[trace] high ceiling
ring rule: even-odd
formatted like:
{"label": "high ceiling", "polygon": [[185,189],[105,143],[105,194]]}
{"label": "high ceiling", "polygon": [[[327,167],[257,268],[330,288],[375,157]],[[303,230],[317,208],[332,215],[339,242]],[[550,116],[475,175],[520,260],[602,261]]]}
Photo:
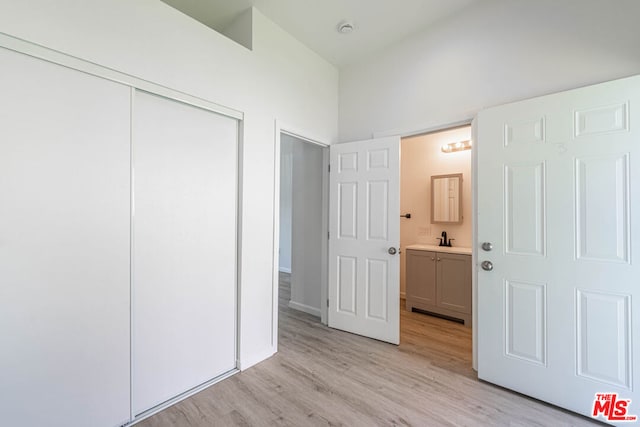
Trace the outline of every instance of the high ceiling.
{"label": "high ceiling", "polygon": [[[413,33],[417,32],[459,10],[481,0],[163,0],[164,2],[216,30],[220,32],[242,12],[254,5],[258,10],[293,36],[330,62],[339,67],[346,65],[400,40]],[[338,23],[345,20],[352,22],[355,26],[355,31],[347,35],[337,32]]]}

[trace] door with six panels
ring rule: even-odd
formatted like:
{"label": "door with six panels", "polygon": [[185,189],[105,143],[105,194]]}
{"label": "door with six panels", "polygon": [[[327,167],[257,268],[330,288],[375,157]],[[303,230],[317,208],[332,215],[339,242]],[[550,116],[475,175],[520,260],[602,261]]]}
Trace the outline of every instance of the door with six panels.
{"label": "door with six panels", "polygon": [[592,415],[597,394],[617,393],[619,399],[631,399],[630,415],[640,413],[640,341],[637,334],[640,310],[640,201],[637,186],[640,181],[640,77],[633,77],[489,109],[478,114],[478,242],[492,243],[477,250],[480,266],[478,277],[478,373],[480,378],[588,416]]}

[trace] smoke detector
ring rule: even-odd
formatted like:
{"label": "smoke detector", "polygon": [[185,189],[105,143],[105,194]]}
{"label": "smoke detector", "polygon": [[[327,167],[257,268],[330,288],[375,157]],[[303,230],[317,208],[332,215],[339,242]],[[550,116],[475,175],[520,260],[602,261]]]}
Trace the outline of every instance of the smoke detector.
{"label": "smoke detector", "polygon": [[352,33],[355,29],[355,25],[350,21],[345,20],[340,22],[337,26],[337,31],[342,34],[348,34]]}

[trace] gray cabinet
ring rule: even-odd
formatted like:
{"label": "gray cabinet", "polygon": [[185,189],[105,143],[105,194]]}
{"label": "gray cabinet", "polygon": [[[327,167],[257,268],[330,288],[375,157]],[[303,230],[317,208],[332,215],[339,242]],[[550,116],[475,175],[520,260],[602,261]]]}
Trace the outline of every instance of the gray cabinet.
{"label": "gray cabinet", "polygon": [[468,327],[471,323],[471,255],[408,249],[406,253],[406,309],[410,311],[414,308],[428,312],[460,320]]}

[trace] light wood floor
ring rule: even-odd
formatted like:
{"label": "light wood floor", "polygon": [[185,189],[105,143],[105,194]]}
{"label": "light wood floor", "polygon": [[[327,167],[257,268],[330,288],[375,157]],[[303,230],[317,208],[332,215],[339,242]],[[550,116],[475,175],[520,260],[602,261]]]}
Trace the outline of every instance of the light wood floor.
{"label": "light wood floor", "polygon": [[601,424],[478,380],[471,366],[471,331],[460,324],[401,309],[401,344],[396,346],[327,328],[314,317],[288,308],[287,304],[290,295],[289,276],[282,274],[280,286],[280,317],[279,352],[270,359],[217,384],[138,424],[142,427],[183,426],[393,426],[579,426]]}

